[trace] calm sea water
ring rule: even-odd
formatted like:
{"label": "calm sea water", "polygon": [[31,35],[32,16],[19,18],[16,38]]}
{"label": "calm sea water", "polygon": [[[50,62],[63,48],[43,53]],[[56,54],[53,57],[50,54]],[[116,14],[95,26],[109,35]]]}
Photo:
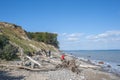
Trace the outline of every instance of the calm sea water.
{"label": "calm sea water", "polygon": [[67,50],[69,51],[64,51],[66,52],[73,55],[77,57],[80,57],[93,60],[99,60],[103,61],[116,63],[120,63],[120,50]]}

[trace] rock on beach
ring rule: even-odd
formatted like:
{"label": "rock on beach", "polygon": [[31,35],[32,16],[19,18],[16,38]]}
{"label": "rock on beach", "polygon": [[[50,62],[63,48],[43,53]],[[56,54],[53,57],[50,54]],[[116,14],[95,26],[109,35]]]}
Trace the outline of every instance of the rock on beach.
{"label": "rock on beach", "polygon": [[[76,58],[72,58],[71,56],[67,55],[66,54],[65,59],[68,61],[75,60],[75,64],[77,69],[75,69],[80,71],[77,73],[72,71],[69,67],[71,64],[70,62],[68,67],[64,67],[58,68],[54,70],[49,70],[33,71],[27,70],[14,68],[12,67],[13,68],[5,67],[0,67],[0,80],[120,80],[120,76],[115,75],[115,74],[103,71],[101,67],[99,66],[94,65],[78,59]],[[60,61],[60,57],[56,57],[55,55],[55,58],[50,58],[44,57],[42,61],[41,59],[43,65],[47,66],[47,68],[56,68],[54,67],[58,64],[62,64],[61,59]],[[50,61],[45,61],[48,60]],[[42,60],[42,57],[41,58]]]}

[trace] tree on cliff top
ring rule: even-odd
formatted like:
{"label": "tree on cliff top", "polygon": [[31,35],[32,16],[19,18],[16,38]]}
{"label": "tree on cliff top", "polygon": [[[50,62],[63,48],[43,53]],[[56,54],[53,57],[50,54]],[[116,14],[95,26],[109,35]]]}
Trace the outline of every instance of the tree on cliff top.
{"label": "tree on cliff top", "polygon": [[57,48],[59,48],[59,43],[57,39],[57,37],[58,35],[54,33],[42,32],[38,32],[32,33],[34,32],[28,32],[28,34],[29,38],[30,38],[37,41],[47,43],[45,44],[49,44],[55,46]]}

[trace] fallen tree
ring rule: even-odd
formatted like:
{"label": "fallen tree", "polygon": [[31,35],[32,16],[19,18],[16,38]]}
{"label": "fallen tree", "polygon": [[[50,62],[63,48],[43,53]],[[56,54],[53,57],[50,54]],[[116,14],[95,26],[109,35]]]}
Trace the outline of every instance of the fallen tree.
{"label": "fallen tree", "polygon": [[49,71],[57,70],[55,68],[51,68],[41,67],[40,69],[36,68],[32,68],[24,66],[18,65],[10,65],[4,64],[0,64],[0,68],[1,67],[14,68],[23,69],[33,71],[47,71],[51,70]]}

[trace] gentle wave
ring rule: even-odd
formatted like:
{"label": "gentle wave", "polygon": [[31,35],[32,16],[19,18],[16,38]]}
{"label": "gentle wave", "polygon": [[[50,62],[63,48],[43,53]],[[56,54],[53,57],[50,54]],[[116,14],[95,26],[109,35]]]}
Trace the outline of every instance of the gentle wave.
{"label": "gentle wave", "polygon": [[[99,65],[106,71],[114,73],[118,75],[120,75],[120,50],[71,50],[73,51],[69,50],[67,51],[63,51],[70,54],[80,59],[87,61],[89,60],[90,62],[96,65]],[[104,64],[99,64],[99,62],[102,62]]]}

